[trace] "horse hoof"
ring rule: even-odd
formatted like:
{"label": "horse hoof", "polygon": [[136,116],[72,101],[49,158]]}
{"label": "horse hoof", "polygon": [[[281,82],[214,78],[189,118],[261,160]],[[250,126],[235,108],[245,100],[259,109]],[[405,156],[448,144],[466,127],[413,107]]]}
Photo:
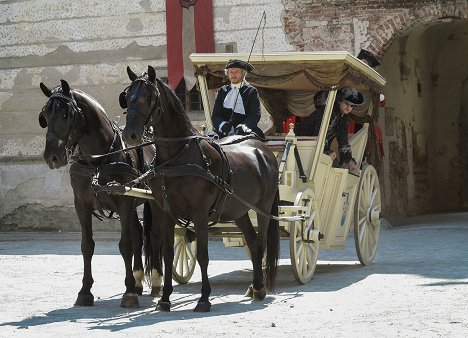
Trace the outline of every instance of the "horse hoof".
{"label": "horse hoof", "polygon": [[253,299],[258,301],[259,300],[263,300],[266,296],[266,291],[265,287],[264,287],[259,290],[253,289]]}
{"label": "horse hoof", "polygon": [[169,302],[162,301],[160,300],[157,305],[156,308],[156,310],[159,310],[165,312],[170,312],[171,303]]}
{"label": "horse hoof", "polygon": [[94,296],[91,294],[84,294],[86,295],[79,294],[76,300],[74,305],[77,306],[93,306],[94,304]]}
{"label": "horse hoof", "polygon": [[193,311],[196,312],[210,312],[211,307],[211,303],[208,301],[204,302],[198,302],[197,305]]}
{"label": "horse hoof", "polygon": [[134,289],[136,293],[140,296],[142,295],[143,291],[143,287],[134,286],[136,287]]}
{"label": "horse hoof", "polygon": [[151,295],[153,297],[159,297],[157,298],[161,297],[161,293],[162,289],[159,285],[158,287],[152,287],[151,292],[150,296]]}
{"label": "horse hoof", "polygon": [[247,290],[244,296],[244,297],[253,298],[253,287],[254,286],[250,285]]}
{"label": "horse hoof", "polygon": [[122,298],[120,306],[126,308],[139,308],[139,306],[138,295],[135,293],[125,293]]}

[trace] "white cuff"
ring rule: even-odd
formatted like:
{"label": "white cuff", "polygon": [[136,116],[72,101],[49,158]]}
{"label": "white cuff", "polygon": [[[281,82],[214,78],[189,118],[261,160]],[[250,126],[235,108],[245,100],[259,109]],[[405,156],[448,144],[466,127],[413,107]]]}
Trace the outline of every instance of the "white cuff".
{"label": "white cuff", "polygon": [[223,132],[222,129],[223,125],[227,123],[229,121],[224,121],[220,123],[218,130],[219,132]]}

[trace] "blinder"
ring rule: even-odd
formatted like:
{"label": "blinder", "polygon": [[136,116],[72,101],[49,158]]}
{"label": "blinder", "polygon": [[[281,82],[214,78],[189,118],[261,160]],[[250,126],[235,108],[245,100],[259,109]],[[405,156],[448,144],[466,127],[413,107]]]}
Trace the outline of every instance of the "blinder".
{"label": "blinder", "polygon": [[[52,105],[50,112],[52,116],[57,115],[56,106],[60,102],[67,104],[66,105],[66,123],[69,128],[71,128],[75,121],[76,114],[82,115],[80,109],[75,101],[73,97],[69,97],[60,92],[56,92],[51,95],[46,105],[42,109],[39,115],[39,123],[42,128],[45,128],[49,125],[45,116],[47,112],[48,106]],[[54,134],[56,138],[63,139],[57,136]],[[49,130],[48,134],[52,132]],[[72,137],[70,134],[68,138]],[[65,113],[63,117],[65,118]]]}
{"label": "blinder", "polygon": [[[154,88],[156,96],[158,101],[160,101],[160,92],[156,84],[143,77],[147,74],[145,72],[142,76],[134,80],[131,85],[124,89],[124,91],[120,93],[119,98],[119,102],[120,106],[124,109],[128,109],[127,98],[127,94],[129,89],[136,83],[137,87],[135,91],[130,99],[132,102],[136,100],[139,94],[140,86],[143,83],[148,84]],[[147,115],[136,109],[132,108],[123,114],[130,113],[134,116],[145,121],[145,123],[152,118],[152,112]],[[148,101],[150,104],[151,100],[151,96],[149,96]],[[155,109],[161,109],[160,106]]]}
{"label": "blinder", "polygon": [[44,116],[44,112],[47,106],[47,105],[43,107],[40,113],[38,118],[39,120],[39,124],[42,128],[46,128],[48,126],[46,118]]}
{"label": "blinder", "polygon": [[128,108],[128,103],[127,105],[126,97],[127,91],[129,87],[128,86],[125,90],[120,93],[119,98],[119,103],[121,107],[121,108],[126,109]]}

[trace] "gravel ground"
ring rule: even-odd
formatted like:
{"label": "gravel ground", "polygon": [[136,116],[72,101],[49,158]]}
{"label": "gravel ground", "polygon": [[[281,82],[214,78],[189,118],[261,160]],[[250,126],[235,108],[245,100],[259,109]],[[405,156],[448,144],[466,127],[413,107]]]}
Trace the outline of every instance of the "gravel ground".
{"label": "gravel ground", "polygon": [[140,299],[140,308],[135,311],[119,307],[124,286],[123,263],[118,251],[118,233],[95,233],[96,250],[93,262],[95,307],[74,307],[73,303],[81,286],[82,262],[80,251],[80,233],[0,233],[0,302],[2,309],[0,319],[0,337],[152,337],[181,336],[212,337],[216,336],[321,337],[468,337],[468,257],[466,248],[468,241],[468,213],[420,217],[401,221],[394,227],[383,227],[375,263],[364,268],[359,264],[351,237],[345,250],[319,252],[319,262],[313,279],[308,285],[300,285],[294,279],[289,260],[289,241],[282,240],[282,252],[276,294],[269,294],[264,301],[256,302],[242,297],[251,279],[251,264],[244,249],[224,247],[222,241],[210,240],[210,272],[212,312],[205,314],[192,312],[200,294],[200,274],[197,266],[191,281],[185,285],[175,285],[172,297],[172,310],[169,314],[155,311],[156,302],[146,289]]}

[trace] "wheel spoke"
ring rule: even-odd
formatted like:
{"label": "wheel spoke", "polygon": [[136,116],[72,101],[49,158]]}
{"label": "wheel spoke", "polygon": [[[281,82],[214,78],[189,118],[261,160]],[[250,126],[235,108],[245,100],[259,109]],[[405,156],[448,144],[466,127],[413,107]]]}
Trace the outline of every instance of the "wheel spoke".
{"label": "wheel spoke", "polygon": [[187,251],[186,248],[186,243],[184,243],[184,249],[182,253],[181,266],[180,275],[182,276],[186,275],[184,273],[185,271],[185,273],[189,271]]}
{"label": "wheel spoke", "polygon": [[176,240],[174,249],[175,253],[174,258],[174,262],[178,262],[181,252],[181,242],[180,240]]}
{"label": "wheel spoke", "polygon": [[186,252],[188,256],[188,257],[192,263],[192,265],[195,260],[194,252],[193,252],[191,244],[188,244],[186,247]]}

